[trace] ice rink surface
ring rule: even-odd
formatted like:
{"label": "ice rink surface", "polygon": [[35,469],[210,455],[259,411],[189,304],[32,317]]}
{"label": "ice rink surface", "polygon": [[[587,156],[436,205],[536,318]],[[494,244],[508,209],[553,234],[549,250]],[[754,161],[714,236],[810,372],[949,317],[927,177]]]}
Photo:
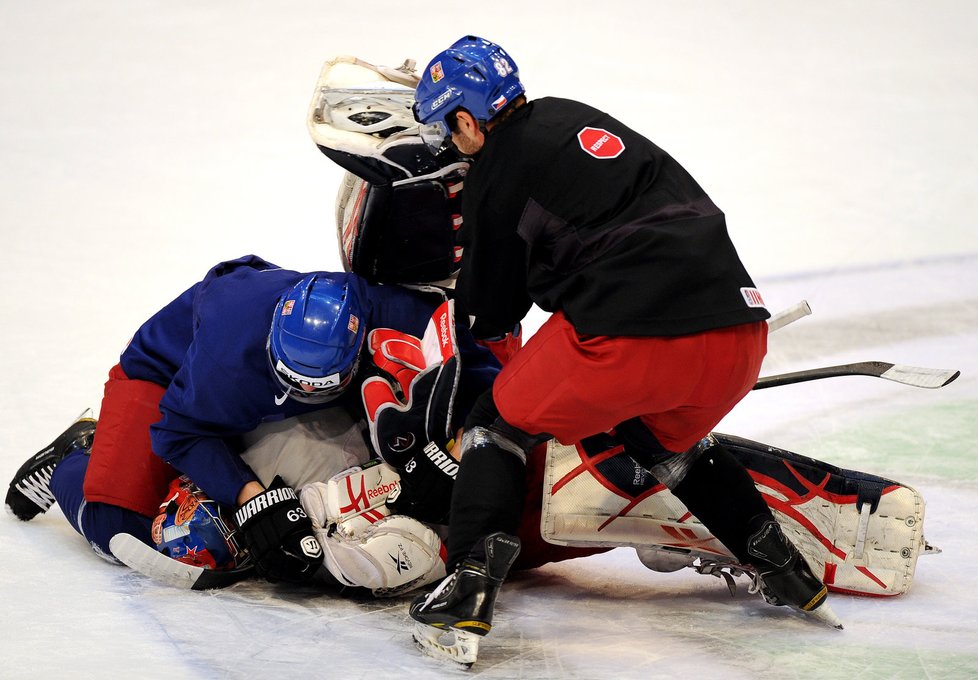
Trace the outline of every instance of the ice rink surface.
{"label": "ice rink surface", "polygon": [[[693,573],[650,573],[628,549],[546,567],[508,581],[473,678],[978,678],[978,456],[978,237],[975,223],[978,170],[978,10],[964,2],[775,3],[498,2],[473,12],[382,1],[369,8],[300,1],[273,9],[271,4],[122,2],[87,4],[0,1],[0,231],[5,264],[0,271],[0,480],[60,432],[85,406],[98,407],[106,372],[137,325],[218,262],[252,251],[293,270],[338,268],[332,212],[340,170],[317,151],[305,129],[304,118],[322,61],[340,53],[395,66],[408,56],[422,62],[468,31],[499,41],[515,56],[531,96],[560,95],[585,100],[615,114],[674,154],[724,209],[735,241],[773,310],[807,298],[815,314],[773,335],[764,374],[863,360],[960,369],[963,376],[942,390],[924,390],[870,378],[839,378],[752,393],[717,429],[913,485],[927,501],[925,536],[944,553],[920,558],[912,591],[887,601],[835,595],[831,601],[847,630],[822,629],[740,590],[733,599],[720,581]],[[221,592],[197,593],[170,589],[96,558],[55,509],[27,524],[0,515],[0,677],[281,678],[463,677],[417,655],[410,640],[406,602],[355,602],[313,591],[246,583]]]}

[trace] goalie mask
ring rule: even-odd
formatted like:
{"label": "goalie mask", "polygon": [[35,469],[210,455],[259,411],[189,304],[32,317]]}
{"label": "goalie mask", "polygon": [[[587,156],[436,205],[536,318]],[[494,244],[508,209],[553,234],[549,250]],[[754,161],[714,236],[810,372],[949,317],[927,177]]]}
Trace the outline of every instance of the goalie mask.
{"label": "goalie mask", "polygon": [[176,479],[170,484],[168,496],[160,506],[160,512],[152,523],[151,534],[156,548],[165,555],[180,562],[209,569],[224,570],[235,568],[242,554],[234,535],[233,524],[229,516],[225,518],[218,504],[203,493],[194,483],[184,476]]}
{"label": "goalie mask", "polygon": [[279,300],[274,313],[267,345],[269,360],[275,376],[290,398],[309,404],[325,403],[339,396],[349,385],[356,371],[365,334],[359,297],[348,275],[316,273],[307,275]]}

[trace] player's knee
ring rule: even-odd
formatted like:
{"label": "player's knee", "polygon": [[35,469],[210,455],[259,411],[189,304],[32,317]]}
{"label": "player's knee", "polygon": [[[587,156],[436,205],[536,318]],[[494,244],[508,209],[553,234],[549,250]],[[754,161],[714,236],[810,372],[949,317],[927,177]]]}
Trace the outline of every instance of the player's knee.
{"label": "player's knee", "polygon": [[670,451],[661,444],[653,432],[637,417],[619,424],[615,431],[624,443],[626,453],[632,457],[637,463],[647,469],[669,489],[675,489],[686,477],[693,466],[706,450],[718,444],[713,436],[709,435],[684,452]]}
{"label": "player's knee", "polygon": [[463,453],[484,447],[492,446],[512,453],[525,463],[529,451],[538,444],[551,438],[550,434],[542,433],[531,434],[508,423],[500,414],[494,401],[492,391],[487,389],[476,401],[466,420],[461,444]]}

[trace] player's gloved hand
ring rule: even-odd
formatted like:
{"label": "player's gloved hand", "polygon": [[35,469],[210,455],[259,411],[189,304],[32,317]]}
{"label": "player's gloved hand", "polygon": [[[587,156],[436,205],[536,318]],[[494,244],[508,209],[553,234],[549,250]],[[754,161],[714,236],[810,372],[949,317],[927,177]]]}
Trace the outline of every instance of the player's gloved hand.
{"label": "player's gloved hand", "polygon": [[447,523],[451,494],[459,463],[448,453],[453,444],[452,413],[460,370],[454,322],[454,303],[448,300],[435,311],[422,339],[389,329],[374,329],[367,340],[373,362],[383,375],[370,377],[362,385],[362,397],[367,415],[372,443],[378,454],[399,473],[401,480],[400,493],[388,501],[395,512],[433,523]]}
{"label": "player's gloved hand", "polygon": [[294,489],[286,485],[280,476],[276,476],[269,488],[244,503],[235,513],[235,519],[244,541],[254,560],[256,572],[269,581],[303,582],[312,577],[323,562],[323,552],[314,532],[312,523],[301,505]]}

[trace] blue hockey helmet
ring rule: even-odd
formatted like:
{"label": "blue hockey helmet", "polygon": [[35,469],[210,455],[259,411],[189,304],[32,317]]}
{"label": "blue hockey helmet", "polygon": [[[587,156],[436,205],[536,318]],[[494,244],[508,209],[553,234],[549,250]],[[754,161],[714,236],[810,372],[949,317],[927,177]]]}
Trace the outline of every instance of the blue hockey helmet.
{"label": "blue hockey helmet", "polygon": [[348,387],[357,368],[361,349],[365,336],[360,301],[355,287],[351,285],[346,275],[315,273],[306,276],[281,297],[274,312],[267,345],[269,359],[275,376],[291,398],[308,403],[324,403],[336,397]]}
{"label": "blue hockey helmet", "polygon": [[482,124],[490,120],[509,103],[525,92],[515,62],[499,45],[475,36],[465,36],[434,58],[422,74],[415,93],[414,117],[421,125],[421,135],[425,142],[437,152],[444,148],[451,135],[451,130],[445,116],[461,106]]}
{"label": "blue hockey helmet", "polygon": [[167,496],[160,506],[159,513],[152,523],[151,535],[158,551],[171,558],[184,563],[209,569],[225,570],[239,566],[239,558],[246,559],[234,536],[233,520],[223,512],[216,502],[208,497],[187,477],[183,476],[171,481]]}

